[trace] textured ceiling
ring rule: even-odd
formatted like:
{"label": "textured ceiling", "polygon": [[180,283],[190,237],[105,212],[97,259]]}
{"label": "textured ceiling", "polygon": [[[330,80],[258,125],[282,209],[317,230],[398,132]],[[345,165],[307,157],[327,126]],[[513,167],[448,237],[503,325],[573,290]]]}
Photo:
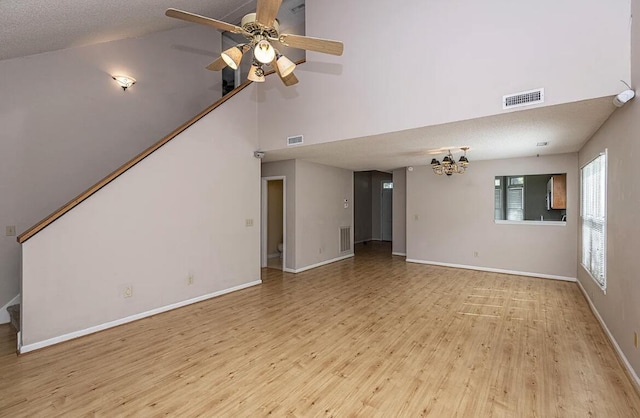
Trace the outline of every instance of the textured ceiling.
{"label": "textured ceiling", "polygon": [[[293,146],[287,149],[267,152],[263,162],[291,159],[301,159],[357,171],[374,170],[389,171],[396,168],[429,164],[433,156],[427,151],[439,148],[469,146],[468,157],[471,162],[479,160],[509,158],[577,152],[581,147],[607,119],[615,109],[610,96],[602,98],[552,106],[523,110],[487,117],[361,138],[304,146]],[[547,147],[537,147],[537,142],[549,142]]]}
{"label": "textured ceiling", "polygon": [[255,10],[256,0],[114,0],[108,1],[86,0],[1,0],[0,5],[0,60],[25,56],[45,52],[140,36],[153,32],[188,25],[188,23],[166,17],[164,13],[167,8],[172,7],[232,22],[238,22],[244,14]]}

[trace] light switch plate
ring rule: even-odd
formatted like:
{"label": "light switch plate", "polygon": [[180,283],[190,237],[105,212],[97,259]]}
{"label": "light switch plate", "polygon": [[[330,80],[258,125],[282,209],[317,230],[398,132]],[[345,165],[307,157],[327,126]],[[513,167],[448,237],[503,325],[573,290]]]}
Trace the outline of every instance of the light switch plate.
{"label": "light switch plate", "polygon": [[11,226],[6,226],[5,231],[5,235],[8,236],[15,236],[16,234],[16,229],[15,225],[9,225]]}

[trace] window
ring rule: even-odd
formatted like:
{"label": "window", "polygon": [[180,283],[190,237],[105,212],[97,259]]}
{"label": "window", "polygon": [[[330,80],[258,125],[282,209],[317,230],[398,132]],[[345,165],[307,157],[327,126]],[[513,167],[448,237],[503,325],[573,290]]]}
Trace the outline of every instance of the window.
{"label": "window", "polygon": [[518,177],[508,177],[508,184],[506,198],[506,219],[513,221],[520,221],[524,220],[524,177],[520,176]]}
{"label": "window", "polygon": [[606,173],[607,155],[606,151],[584,166],[581,170],[581,211],[582,251],[581,264],[602,289],[606,290]]}

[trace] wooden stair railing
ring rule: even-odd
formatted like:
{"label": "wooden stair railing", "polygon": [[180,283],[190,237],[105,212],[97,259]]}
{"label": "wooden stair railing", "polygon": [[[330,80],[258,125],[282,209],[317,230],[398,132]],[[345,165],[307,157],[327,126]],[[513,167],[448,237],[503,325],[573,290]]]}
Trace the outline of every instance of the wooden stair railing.
{"label": "wooden stair railing", "polygon": [[[17,241],[21,244],[25,242],[30,238],[62,216],[86,199],[111,182],[180,134],[212,111],[220,106],[252,83],[251,81],[247,80],[194,117],[173,131],[168,135],[139,154],[132,159],[80,194],[29,229],[17,237]],[[296,62],[296,64],[305,63],[304,59]],[[273,70],[266,73],[265,75],[274,74]]]}

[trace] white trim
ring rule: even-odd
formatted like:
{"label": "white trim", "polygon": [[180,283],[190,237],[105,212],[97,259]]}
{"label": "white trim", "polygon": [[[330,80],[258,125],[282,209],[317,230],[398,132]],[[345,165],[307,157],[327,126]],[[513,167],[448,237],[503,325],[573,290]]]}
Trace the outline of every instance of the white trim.
{"label": "white trim", "polygon": [[315,268],[336,262],[344,260],[349,258],[354,257],[354,253],[343,256],[337,257],[333,259],[327,260],[322,262],[307,266],[297,269],[284,269],[284,271],[291,273],[300,273]]}
{"label": "white trim", "polygon": [[531,272],[525,272],[502,269],[457,264],[436,262],[430,261],[411,259],[406,259],[406,262],[431,265],[466,269],[514,275],[549,279],[573,282],[577,282],[577,279],[573,277],[562,276]]}
{"label": "white trim", "polygon": [[495,225],[496,224],[519,225],[533,225],[538,226],[536,225],[551,226],[566,226],[566,221],[548,221],[526,220],[522,221],[504,220],[494,220]]}
{"label": "white trim", "polygon": [[0,315],[0,324],[5,324],[10,322],[10,317],[7,308],[18,303],[20,303],[21,298],[21,294],[18,294],[6,304],[1,308]]}
{"label": "white trim", "polygon": [[392,255],[399,256],[405,256],[405,258],[407,254],[405,253],[396,252],[392,252]]}
{"label": "white trim", "polygon": [[640,378],[629,362],[616,340],[611,333],[606,324],[593,303],[585,289],[580,281],[577,281],[578,286],[583,294],[589,305],[592,312],[600,324],[619,357],[625,366],[633,382],[636,386],[636,389],[640,390]]}
{"label": "white trim", "polygon": [[104,330],[158,314],[199,302],[246,288],[261,284],[262,280],[257,280],[252,282],[247,283],[194,298],[161,307],[137,314],[81,330],[76,331],[35,343],[21,346],[18,350],[20,354],[26,353],[49,346]]}

